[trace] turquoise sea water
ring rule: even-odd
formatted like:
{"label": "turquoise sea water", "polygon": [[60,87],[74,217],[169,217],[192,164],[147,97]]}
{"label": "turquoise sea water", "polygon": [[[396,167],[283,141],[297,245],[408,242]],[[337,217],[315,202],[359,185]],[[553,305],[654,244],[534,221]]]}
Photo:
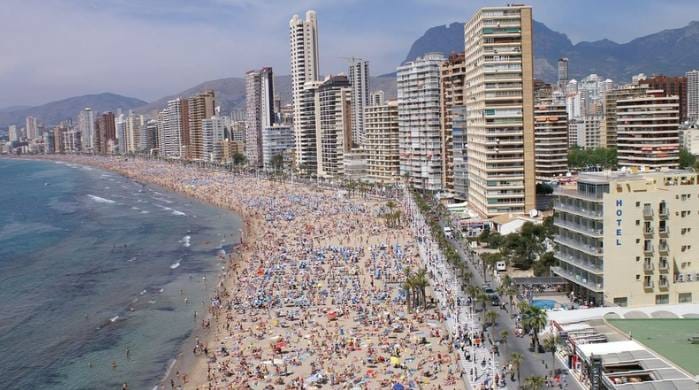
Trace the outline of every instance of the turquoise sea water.
{"label": "turquoise sea water", "polygon": [[119,389],[125,381],[131,389],[152,389],[163,375],[168,365],[197,324],[193,312],[205,313],[209,294],[214,287],[221,264],[217,257],[222,249],[229,252],[239,238],[240,220],[229,213],[152,186],[144,186],[112,173],[90,168],[47,162],[0,160],[0,389]]}

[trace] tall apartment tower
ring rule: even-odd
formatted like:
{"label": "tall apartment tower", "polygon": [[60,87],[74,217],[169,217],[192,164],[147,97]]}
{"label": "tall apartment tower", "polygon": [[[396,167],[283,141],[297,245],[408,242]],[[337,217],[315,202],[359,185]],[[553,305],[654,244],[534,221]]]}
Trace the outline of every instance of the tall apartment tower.
{"label": "tall apartment tower", "polygon": [[617,150],[618,156],[618,163],[620,167],[644,167],[653,169],[664,168],[677,168],[679,164],[679,96],[666,96],[664,90],[648,90],[646,95],[621,100],[617,100],[618,144]]}
{"label": "tall apartment tower", "polygon": [[661,90],[668,96],[678,96],[679,100],[679,119],[681,123],[687,120],[687,78],[684,76],[677,76],[675,77],[659,75],[648,78],[641,83],[648,86],[648,89],[655,90]]}
{"label": "tall apartment tower", "polygon": [[221,143],[224,139],[225,121],[223,117],[214,116],[202,120],[203,144],[203,159],[206,161],[217,161],[222,159],[223,151],[222,153]]}
{"label": "tall apartment tower", "polygon": [[315,11],[310,10],[306,12],[306,19],[302,20],[298,15],[294,15],[289,22],[290,32],[290,55],[292,90],[292,101],[294,110],[293,121],[295,130],[296,148],[296,164],[308,162],[303,160],[301,155],[303,131],[300,128],[302,121],[302,110],[304,90],[306,82],[313,81],[317,81],[319,77],[319,66],[318,33],[317,20]]}
{"label": "tall apartment tower", "polygon": [[609,90],[605,92],[604,105],[604,115],[605,113],[604,124],[602,127],[603,133],[601,137],[603,141],[602,146],[609,148],[616,148],[617,144],[617,125],[616,104],[617,100],[621,100],[632,97],[645,95],[647,87],[642,85],[630,85],[615,89]]}
{"label": "tall apartment tower", "polygon": [[564,175],[567,171],[568,133],[568,117],[565,105],[561,102],[557,103],[550,99],[541,99],[535,106],[534,118],[535,134],[535,150],[536,174],[537,180],[547,181]]}
{"label": "tall apartment tower", "polygon": [[441,75],[440,80],[441,97],[440,101],[441,107],[440,111],[441,125],[442,151],[442,185],[445,191],[454,192],[454,167],[453,134],[452,127],[454,114],[454,110],[464,106],[463,91],[464,87],[465,67],[464,53],[458,53],[450,55],[446,61],[441,65],[440,70]]}
{"label": "tall apartment tower", "polygon": [[567,85],[569,80],[568,69],[568,58],[559,58],[558,63],[558,86],[560,90],[564,90]]}
{"label": "tall apartment tower", "polygon": [[365,129],[364,108],[369,105],[369,63],[366,59],[352,58],[349,67],[349,80],[352,90],[352,143],[361,147],[364,143]]}
{"label": "tall apartment tower", "polygon": [[263,166],[262,149],[262,130],[267,127],[271,127],[275,123],[274,104],[273,75],[272,68],[266,67],[260,70],[253,70],[246,73],[246,118],[247,124],[245,150],[248,163],[252,166],[259,167]]}
{"label": "tall apartment tower", "polygon": [[158,129],[160,156],[169,159],[185,159],[186,145],[188,145],[189,135],[188,105],[187,100],[180,98],[168,101],[166,108],[159,112]]}
{"label": "tall apartment tower", "polygon": [[316,110],[316,93],[322,82],[318,81],[307,81],[297,101],[299,106],[298,120],[294,119],[295,159],[296,169],[303,175],[316,175],[318,168],[316,122],[317,111]]}
{"label": "tall apartment tower", "polygon": [[95,140],[95,122],[94,113],[90,107],[85,107],[78,115],[78,130],[80,131],[82,138],[82,143],[83,151],[87,151],[92,152],[95,147],[94,138]]}
{"label": "tall apartment tower", "polygon": [[210,118],[215,115],[215,95],[213,90],[208,90],[187,99],[188,103],[189,143],[183,144],[187,146],[186,158],[193,160],[205,160],[204,142],[204,138],[202,126],[202,120]]}
{"label": "tall apartment tower", "polygon": [[442,187],[442,147],[440,113],[440,66],[447,59],[439,53],[431,53],[398,67],[397,72],[397,89],[400,136],[399,140],[400,156],[400,170],[401,176],[406,176],[413,187],[430,191],[440,191]]}
{"label": "tall apartment tower", "polygon": [[95,123],[96,145],[96,153],[103,154],[108,154],[112,153],[117,142],[115,116],[113,112],[105,112],[98,116]]}
{"label": "tall apartment tower", "polygon": [[687,116],[688,120],[693,121],[699,120],[699,70],[693,70],[686,73],[687,83],[686,95],[687,97]]}
{"label": "tall apartment tower", "polygon": [[367,158],[367,176],[372,182],[386,184],[396,183],[400,181],[399,131],[398,116],[398,101],[391,101],[384,103],[377,98],[379,104],[371,105],[365,108],[365,141],[364,148]]}
{"label": "tall apartment tower", "polygon": [[32,140],[40,136],[39,133],[38,126],[38,119],[32,116],[28,116],[25,120],[25,126],[27,138],[30,140]]}
{"label": "tall apartment tower", "polygon": [[467,109],[469,184],[469,203],[480,214],[487,217],[503,214],[527,212],[535,207],[535,165],[533,105],[532,10],[530,6],[513,5],[504,7],[482,8],[465,24],[465,52],[466,70],[464,96]]}
{"label": "tall apartment tower", "polygon": [[344,155],[351,150],[352,136],[352,122],[351,99],[352,92],[347,75],[330,76],[318,86],[315,95],[315,102],[317,173],[318,177],[337,178],[344,175]]}

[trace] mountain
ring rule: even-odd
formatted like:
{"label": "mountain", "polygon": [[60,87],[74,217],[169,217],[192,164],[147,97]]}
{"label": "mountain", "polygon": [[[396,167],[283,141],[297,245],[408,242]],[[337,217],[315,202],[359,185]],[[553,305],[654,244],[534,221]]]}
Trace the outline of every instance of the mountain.
{"label": "mountain", "polygon": [[[186,90],[159,99],[153,102],[138,108],[134,111],[151,116],[155,116],[159,110],[166,106],[168,100],[174,99],[178,97],[188,97],[209,89],[214,90],[216,99],[216,104],[221,107],[222,113],[228,113],[232,111],[245,111],[245,82],[244,78],[236,77],[231,77],[204,82]],[[387,99],[396,97],[396,86],[395,77],[385,76],[370,77],[370,91],[383,90]],[[274,93],[280,97],[282,104],[290,104],[292,99],[291,96],[291,78],[288,74],[274,77]]]}
{"label": "mountain", "polygon": [[[695,69],[699,63],[699,22],[694,21],[681,28],[665,30],[635,39],[621,44],[607,39],[591,42],[583,41],[574,45],[565,34],[551,30],[545,24],[533,21],[535,77],[552,83],[557,77],[557,60],[561,57],[567,57],[569,61],[569,77],[579,79],[593,73],[618,81],[630,80],[631,76],[640,73],[653,74],[680,75],[691,69]],[[463,51],[463,23],[453,23],[449,25],[438,26],[429,29],[413,43],[404,62],[410,61],[429,52],[441,52],[447,55],[453,52]]]}
{"label": "mountain", "polygon": [[91,107],[95,112],[110,111],[116,111],[119,107],[123,110],[128,110],[145,105],[147,102],[135,98],[127,97],[111,93],[96,94],[73,97],[32,107],[23,107],[12,109],[6,109],[0,112],[0,127],[6,127],[13,124],[20,127],[24,127],[26,116],[33,116],[39,119],[39,121],[48,126],[57,124],[61,121],[68,119],[75,119],[79,111],[87,107]]}

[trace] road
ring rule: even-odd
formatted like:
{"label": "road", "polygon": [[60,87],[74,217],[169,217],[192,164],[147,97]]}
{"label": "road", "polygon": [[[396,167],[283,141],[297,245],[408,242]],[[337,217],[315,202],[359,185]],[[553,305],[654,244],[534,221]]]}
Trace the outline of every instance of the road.
{"label": "road", "polygon": [[[499,349],[501,366],[509,362],[512,353],[517,352],[521,354],[523,358],[520,368],[520,377],[522,381],[529,376],[546,376],[550,373],[552,361],[551,352],[538,353],[529,351],[530,336],[518,337],[514,336],[515,322],[511,317],[509,310],[509,301],[505,310],[492,306],[485,310],[495,310],[498,314],[496,325],[488,328],[492,339],[499,339],[502,331],[507,329],[508,335],[506,343],[500,344]],[[478,286],[484,285],[483,272],[477,255],[470,255],[469,251],[465,251],[461,241],[457,239],[449,239],[449,241],[456,249],[464,262],[468,267],[472,275],[471,284]],[[566,370],[564,376],[564,388],[569,389],[583,390]],[[555,367],[562,368],[561,363],[557,358]],[[494,289],[498,286],[494,282],[490,284]],[[442,226],[446,225],[445,221],[441,221]],[[503,297],[506,302],[508,297]]]}

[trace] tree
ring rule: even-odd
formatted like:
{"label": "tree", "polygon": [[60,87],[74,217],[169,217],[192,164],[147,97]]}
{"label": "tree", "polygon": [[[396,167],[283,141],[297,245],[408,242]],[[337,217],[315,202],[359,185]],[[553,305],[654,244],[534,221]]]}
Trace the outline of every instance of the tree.
{"label": "tree", "polygon": [[490,326],[494,326],[496,323],[497,316],[497,312],[492,310],[488,310],[484,315],[484,321]]}
{"label": "tree", "polygon": [[279,171],[283,168],[284,164],[284,159],[282,155],[283,154],[276,154],[271,158],[270,162],[271,166],[275,171]]}
{"label": "tree", "polygon": [[[512,353],[510,361],[516,371],[517,381],[520,382],[520,368],[521,364],[523,361],[523,357],[521,353],[515,352],[513,353]],[[511,380],[513,379],[512,377]]]}
{"label": "tree", "polygon": [[422,268],[413,276],[414,280],[414,284],[422,300],[424,309],[427,309],[426,288],[428,284],[427,272],[426,268]]}
{"label": "tree", "polygon": [[535,351],[538,351],[539,343],[538,333],[546,327],[547,321],[547,316],[546,311],[542,309],[534,306],[529,306],[523,314],[523,323],[527,329],[531,329],[533,333],[532,340],[534,345]]}
{"label": "tree", "polygon": [[507,330],[502,330],[500,333],[500,342],[503,344],[507,343],[507,340],[509,335],[509,331]]}
{"label": "tree", "polygon": [[548,184],[542,183],[537,183],[536,186],[536,194],[540,194],[547,195],[552,194],[554,190],[552,186]]}
{"label": "tree", "polygon": [[692,154],[686,149],[684,148],[680,148],[679,159],[679,167],[682,168],[690,168],[694,167],[697,161],[696,157]]}
{"label": "tree", "polygon": [[524,384],[523,388],[527,390],[538,390],[542,389],[545,383],[545,381],[544,377],[538,376],[531,376],[526,378]]}
{"label": "tree", "polygon": [[233,159],[234,165],[243,165],[246,163],[247,159],[245,155],[241,153],[237,152],[235,154],[234,152]]}
{"label": "tree", "polygon": [[551,352],[552,364],[552,371],[555,371],[555,354],[558,342],[558,338],[554,335],[553,334],[546,337],[543,341],[543,346],[545,350]]}

